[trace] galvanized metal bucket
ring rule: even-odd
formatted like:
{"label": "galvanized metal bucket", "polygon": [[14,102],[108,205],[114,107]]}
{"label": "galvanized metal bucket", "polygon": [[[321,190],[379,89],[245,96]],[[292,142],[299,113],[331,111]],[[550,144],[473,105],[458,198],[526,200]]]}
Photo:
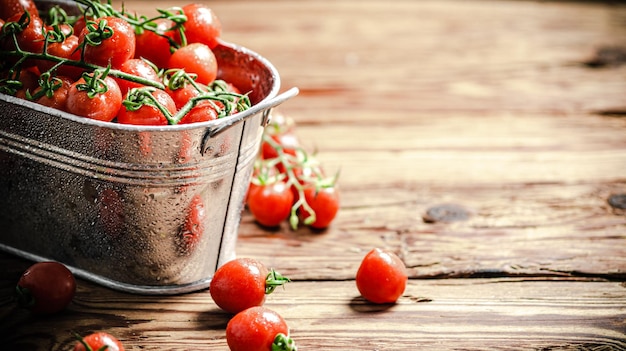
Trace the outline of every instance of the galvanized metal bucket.
{"label": "galvanized metal bucket", "polygon": [[[299,93],[295,88],[279,95],[280,77],[274,66],[258,54],[240,46],[223,43],[214,50],[220,70],[218,77],[233,83],[245,92],[250,91],[253,108],[219,120],[188,125],[166,126],[135,126],[101,122],[79,117],[0,93],[0,250],[35,261],[54,260],[64,263],[78,276],[117,290],[145,294],[178,294],[206,288],[218,266],[234,257],[237,232],[245,195],[263,131],[271,109]],[[187,229],[190,216],[196,216],[193,224],[202,229],[201,235],[192,237]]]}

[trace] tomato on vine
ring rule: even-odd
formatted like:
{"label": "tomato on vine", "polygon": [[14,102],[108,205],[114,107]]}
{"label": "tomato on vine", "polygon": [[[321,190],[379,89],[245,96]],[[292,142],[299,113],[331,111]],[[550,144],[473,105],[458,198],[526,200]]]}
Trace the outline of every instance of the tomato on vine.
{"label": "tomato on vine", "polygon": [[72,84],[68,93],[67,104],[67,111],[76,115],[93,119],[110,122],[115,118],[121,106],[122,100],[122,95],[118,85],[114,79],[107,75],[108,71],[97,71],[93,73],[84,75],[77,81]]}
{"label": "tomato on vine", "polygon": [[309,210],[305,207],[301,207],[301,214],[306,223],[307,218],[313,218],[313,220],[307,224],[316,229],[323,229],[329,226],[336,216],[339,210],[339,193],[335,185],[319,187],[315,185],[310,185],[304,188],[305,201],[308,205]]}
{"label": "tomato on vine", "polygon": [[276,227],[291,215],[294,196],[290,188],[284,180],[271,180],[264,183],[256,183],[253,181],[249,186],[247,198],[247,204],[250,211],[258,223],[266,227]]}
{"label": "tomato on vine", "polygon": [[406,267],[400,258],[393,252],[376,248],[366,254],[359,267],[356,276],[356,285],[362,297],[371,302],[379,304],[386,303],[394,303],[404,292],[408,278]]}
{"label": "tomato on vine", "polygon": [[221,23],[218,17],[212,9],[203,4],[191,3],[182,7],[183,11],[187,18],[187,20],[184,24],[187,43],[200,43],[205,44],[212,49],[218,45],[218,40],[221,35],[222,29]]}
{"label": "tomato on vine", "polygon": [[297,350],[295,343],[289,336],[289,329],[287,323],[277,312],[262,306],[258,306],[249,308],[235,315],[229,322],[226,329],[226,337],[227,343],[231,351],[293,351]]}
{"label": "tomato on vine", "polygon": [[91,63],[103,67],[110,66],[114,68],[118,68],[126,61],[134,57],[135,53],[135,35],[133,27],[123,19],[111,16],[105,16],[91,21],[87,21],[86,26],[81,32],[79,36],[80,46],[84,46],[83,53],[85,62]]}
{"label": "tomato on vine", "polygon": [[260,306],[264,303],[266,296],[274,291],[276,287],[283,285],[290,280],[273,270],[268,269],[263,263],[258,260],[250,258],[237,258],[226,263],[217,269],[210,284],[209,291],[215,303],[224,310],[230,313],[237,313],[253,306]]}
{"label": "tomato on vine", "polygon": [[84,337],[79,339],[76,343],[73,351],[96,351],[100,350],[113,351],[126,351],[123,345],[117,338],[110,334],[105,332],[95,332]]}
{"label": "tomato on vine", "polygon": [[217,76],[217,61],[214,54],[207,45],[200,43],[193,43],[176,50],[169,59],[167,66],[167,68],[174,69],[174,68],[185,69],[188,73],[197,75],[196,81],[203,84],[208,84],[214,81]]}
{"label": "tomato on vine", "polygon": [[17,301],[20,306],[29,309],[32,313],[39,314],[51,314],[59,312],[67,307],[75,295],[76,285],[75,279],[71,271],[64,265],[58,262],[50,261],[52,262],[38,262],[29,267],[22,275],[17,283],[16,292]]}
{"label": "tomato on vine", "polygon": [[169,118],[176,113],[176,106],[170,95],[163,90],[152,88],[136,88],[129,91],[117,116],[117,121],[122,124],[145,125],[169,125]]}

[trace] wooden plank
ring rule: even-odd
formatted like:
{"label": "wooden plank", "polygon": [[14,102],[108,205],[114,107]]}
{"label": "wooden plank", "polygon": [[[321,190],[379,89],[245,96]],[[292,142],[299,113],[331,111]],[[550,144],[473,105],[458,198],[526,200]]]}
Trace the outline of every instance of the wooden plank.
{"label": "wooden plank", "polygon": [[[502,350],[523,349],[596,350],[616,350],[626,348],[624,333],[626,329],[626,290],[624,284],[595,281],[558,281],[501,279],[447,279],[443,280],[411,280],[404,295],[394,306],[377,306],[368,304],[359,297],[353,281],[329,282],[293,282],[269,296],[266,305],[280,313],[287,321],[301,349],[356,350],[413,350],[417,347],[427,347],[439,350],[480,349]],[[119,336],[129,350],[226,350],[224,331],[229,317],[213,304],[207,292],[168,297],[148,297],[123,294],[96,287],[80,281],[77,296],[67,311],[54,317],[54,323],[48,318],[37,318],[10,307],[4,300],[0,322],[0,340],[5,350],[68,350],[73,343],[73,332],[82,334],[97,330],[105,330]],[[2,284],[3,297],[11,286],[3,275]]]}

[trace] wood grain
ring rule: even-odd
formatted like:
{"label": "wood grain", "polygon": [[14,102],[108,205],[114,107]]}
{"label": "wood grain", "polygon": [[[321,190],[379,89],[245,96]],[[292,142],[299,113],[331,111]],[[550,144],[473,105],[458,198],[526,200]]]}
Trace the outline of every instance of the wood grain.
{"label": "wood grain", "polygon": [[[301,350],[626,350],[626,211],[609,206],[608,197],[626,192],[626,60],[606,57],[607,48],[618,53],[626,47],[626,7],[622,2],[544,1],[423,1],[287,0],[219,1],[209,2],[224,24],[224,39],[251,48],[270,60],[280,71],[283,90],[296,85],[302,93],[278,109],[296,121],[297,132],[304,146],[315,151],[328,173],[340,170],[341,212],[329,230],[321,231],[260,228],[248,212],[243,213],[237,255],[258,258],[295,281],[268,297],[267,304],[286,317]],[[78,295],[68,310],[57,316],[39,319],[13,307],[10,297],[14,283],[30,262],[0,254],[0,348],[10,350],[70,350],[73,332],[107,331],[119,336],[129,350],[227,350],[223,331],[230,316],[218,310],[206,292],[166,297],[128,295],[80,281]],[[395,250],[408,266],[411,279],[405,295],[394,306],[373,306],[358,297],[353,278],[361,259],[374,246]],[[461,205],[470,215],[466,221],[426,223],[422,218],[430,208],[443,204]],[[151,1],[126,0],[126,7],[148,15],[155,9],[184,5],[186,1]]]}

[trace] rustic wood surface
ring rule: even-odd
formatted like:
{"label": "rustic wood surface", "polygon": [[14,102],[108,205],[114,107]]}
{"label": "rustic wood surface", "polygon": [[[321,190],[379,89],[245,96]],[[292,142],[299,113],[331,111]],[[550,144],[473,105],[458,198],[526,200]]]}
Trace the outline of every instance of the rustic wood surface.
{"label": "rustic wood surface", "polygon": [[[295,281],[268,298],[267,304],[285,316],[300,349],[355,350],[626,350],[626,210],[611,206],[610,197],[626,193],[626,6],[622,3],[547,1],[210,1],[224,23],[224,39],[249,47],[265,56],[280,70],[283,89],[298,86],[301,95],[279,107],[282,113],[296,120],[298,136],[306,147],[316,149],[326,169],[340,171],[342,209],[332,227],[323,232],[282,227],[272,232],[258,227],[248,213],[243,213],[237,255],[259,258]],[[147,297],[116,292],[80,280],[76,299],[63,314],[40,319],[14,307],[10,299],[13,284],[30,262],[2,254],[0,277],[0,350],[69,350],[73,332],[108,331],[119,336],[129,350],[227,350],[223,332],[229,317],[213,304],[207,291],[171,297]],[[375,246],[395,250],[409,267],[411,279],[405,295],[394,306],[373,306],[359,298],[353,278],[363,255]],[[455,222],[425,221],[429,210],[455,205],[468,212],[468,219]],[[131,0],[125,5],[142,13],[187,2]]]}

